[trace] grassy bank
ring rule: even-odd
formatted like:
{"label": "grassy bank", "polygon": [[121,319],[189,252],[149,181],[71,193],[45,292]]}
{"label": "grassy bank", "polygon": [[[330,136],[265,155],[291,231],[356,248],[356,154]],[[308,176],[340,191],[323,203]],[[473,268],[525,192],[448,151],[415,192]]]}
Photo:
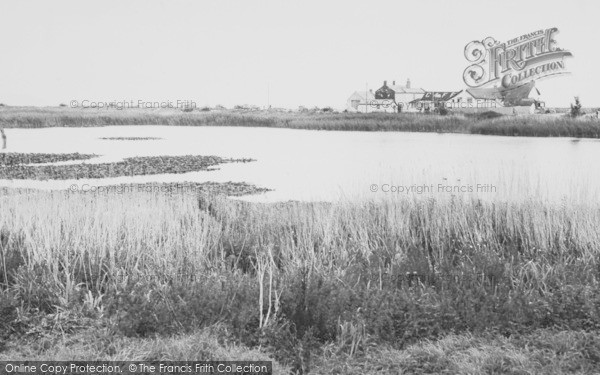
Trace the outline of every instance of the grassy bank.
{"label": "grassy bank", "polygon": [[[225,350],[260,353],[286,368],[323,373],[382,373],[390,364],[409,373],[476,372],[530,371],[547,373],[588,372],[600,368],[600,291],[599,287],[600,211],[597,206],[552,205],[548,203],[496,203],[465,200],[409,200],[324,204],[247,204],[214,197],[200,209],[197,196],[135,193],[95,195],[58,192],[8,193],[0,196],[0,286],[0,326],[7,355],[44,358],[54,356],[93,352],[84,345],[93,345],[107,357],[175,358],[214,355]],[[216,343],[202,351],[186,351],[197,339]],[[86,336],[85,344],[76,338]]]}
{"label": "grassy bank", "polygon": [[600,138],[600,121],[588,119],[574,119],[567,117],[546,117],[542,116],[530,117],[520,117],[506,116],[492,119],[477,117],[374,113],[368,114],[334,113],[287,113],[231,111],[211,112],[184,112],[172,110],[138,110],[134,109],[118,110],[114,109],[104,110],[56,108],[35,108],[5,107],[0,110],[0,124],[7,128],[80,127],[122,125],[166,125],[189,126],[241,126],[343,131],[398,131],[455,133],[515,136]]}

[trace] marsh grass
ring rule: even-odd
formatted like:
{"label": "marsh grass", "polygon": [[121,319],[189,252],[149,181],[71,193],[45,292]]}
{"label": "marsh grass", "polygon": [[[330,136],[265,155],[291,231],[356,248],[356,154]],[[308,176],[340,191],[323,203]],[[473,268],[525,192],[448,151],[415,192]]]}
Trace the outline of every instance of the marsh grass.
{"label": "marsh grass", "polygon": [[[305,372],[316,365],[323,351],[333,345],[338,356],[361,357],[375,344],[400,349],[426,339],[435,340],[453,333],[490,333],[508,336],[556,327],[566,330],[598,330],[600,326],[600,300],[598,254],[600,247],[600,211],[596,205],[573,205],[532,202],[509,203],[456,199],[446,201],[400,199],[378,202],[248,204],[211,196],[211,209],[201,209],[195,196],[155,194],[71,195],[61,192],[10,192],[0,196],[2,312],[13,337],[27,338],[44,319],[54,322],[51,329],[77,333],[83,319],[99,322],[115,335],[129,337],[165,337],[218,324],[225,326],[233,339],[249,348],[263,348],[279,362]],[[421,359],[432,363],[437,358]],[[591,349],[597,359],[599,350]]]}
{"label": "marsh grass", "polygon": [[166,125],[189,126],[231,126],[264,127],[342,131],[396,131],[456,133],[515,136],[600,138],[600,122],[596,119],[573,118],[566,116],[505,116],[497,118],[483,118],[475,116],[439,116],[435,115],[374,113],[366,114],[338,113],[288,113],[261,111],[251,111],[187,112],[164,110],[140,110],[136,109],[116,110],[97,110],[85,109],[4,107],[0,112],[0,123],[6,128],[80,127],[120,125]]}

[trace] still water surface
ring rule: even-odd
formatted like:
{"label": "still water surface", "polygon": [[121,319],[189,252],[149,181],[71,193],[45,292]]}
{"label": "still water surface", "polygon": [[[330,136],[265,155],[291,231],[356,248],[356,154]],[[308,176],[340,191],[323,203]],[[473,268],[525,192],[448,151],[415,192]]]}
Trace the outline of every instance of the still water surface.
{"label": "still water surface", "polygon": [[[206,171],[175,175],[160,175],[110,178],[99,180],[36,181],[0,180],[0,186],[66,189],[73,184],[106,185],[124,183],[159,182],[228,182],[245,182],[274,190],[263,195],[244,198],[257,201],[308,200],[329,200],[363,198],[393,198],[398,196],[425,197],[448,197],[452,195],[475,195],[482,198],[501,199],[550,199],[597,200],[600,196],[600,142],[596,140],[578,140],[570,138],[541,138],[478,136],[474,135],[388,132],[338,132],[259,128],[222,127],[111,126],[107,127],[82,128],[7,129],[9,152],[44,153],[94,153],[102,156],[86,162],[112,162],[135,156],[188,155],[214,155],[229,158],[254,158],[257,162],[220,165],[219,171]],[[104,141],[100,137],[158,137],[163,139],[144,141]]]}

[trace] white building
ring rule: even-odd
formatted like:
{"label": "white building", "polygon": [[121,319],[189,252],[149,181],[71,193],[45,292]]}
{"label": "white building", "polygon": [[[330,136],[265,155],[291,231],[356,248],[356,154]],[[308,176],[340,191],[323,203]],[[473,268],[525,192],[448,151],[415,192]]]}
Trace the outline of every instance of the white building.
{"label": "white building", "polygon": [[492,111],[504,114],[522,114],[533,113],[538,109],[544,107],[544,103],[540,99],[540,93],[535,86],[533,81],[529,83],[515,88],[471,88],[456,92],[427,92],[420,99],[413,101],[413,105],[420,111],[428,111],[443,105],[448,109],[454,112],[471,113],[477,112]]}
{"label": "white building", "polygon": [[363,90],[361,91],[356,91],[349,97],[347,101],[346,110],[350,112],[359,112],[364,113],[373,111],[373,108],[368,108],[375,98],[372,90]]}

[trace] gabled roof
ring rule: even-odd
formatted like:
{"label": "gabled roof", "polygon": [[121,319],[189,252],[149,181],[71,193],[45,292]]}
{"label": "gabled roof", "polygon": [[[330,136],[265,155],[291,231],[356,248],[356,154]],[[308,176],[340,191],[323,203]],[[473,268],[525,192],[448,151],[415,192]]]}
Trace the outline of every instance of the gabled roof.
{"label": "gabled roof", "polygon": [[373,100],[376,98],[375,97],[373,92],[369,90],[368,92],[364,90],[360,91],[361,90],[356,90],[349,98],[356,97],[362,100],[364,100],[366,96],[367,101],[368,100]]}
{"label": "gabled roof", "polygon": [[424,90],[420,88],[407,88],[406,86],[398,85],[391,85],[387,87],[397,93],[405,93],[414,94],[425,93],[425,90]]}

